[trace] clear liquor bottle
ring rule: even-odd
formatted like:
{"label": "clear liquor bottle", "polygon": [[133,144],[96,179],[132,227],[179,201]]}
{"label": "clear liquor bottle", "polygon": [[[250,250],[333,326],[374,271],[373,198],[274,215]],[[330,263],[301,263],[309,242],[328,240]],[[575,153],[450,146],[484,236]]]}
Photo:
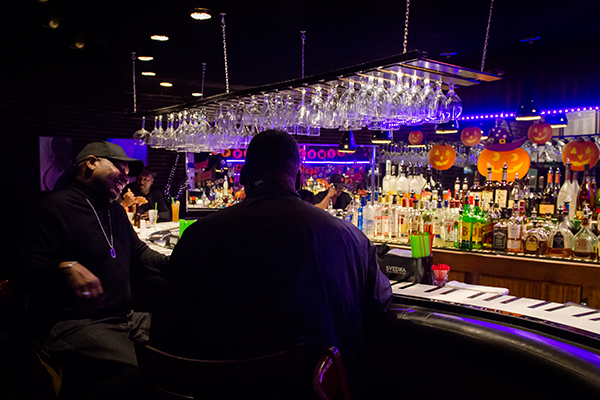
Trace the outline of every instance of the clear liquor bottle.
{"label": "clear liquor bottle", "polygon": [[444,247],[444,231],[443,227],[444,219],[444,214],[441,201],[436,201],[436,208],[433,214],[432,218],[433,234],[434,236],[433,245],[437,247]]}
{"label": "clear liquor bottle", "polygon": [[479,170],[475,169],[474,174],[474,183],[471,187],[469,191],[469,195],[474,197],[473,198],[475,202],[475,200],[479,200],[481,201],[482,196],[483,188],[481,185],[481,176],[478,171]]}
{"label": "clear liquor bottle", "polygon": [[503,167],[502,177],[502,181],[499,183],[495,189],[495,203],[499,204],[500,208],[506,208],[508,204],[509,186],[507,182],[507,164],[505,163]]}
{"label": "clear liquor bottle", "polygon": [[384,195],[383,198],[381,208],[381,222],[382,230],[380,236],[386,239],[390,239],[389,224],[389,209],[390,211],[389,202],[389,195]]}
{"label": "clear liquor bottle", "polygon": [[571,199],[575,198],[575,194],[573,192],[572,176],[571,165],[570,160],[567,160],[565,170],[565,180],[560,189],[559,193],[557,197],[557,207],[564,204],[567,200],[567,196]]}
{"label": "clear liquor bottle", "polygon": [[402,206],[400,207],[396,217],[397,221],[398,231],[398,238],[402,240],[407,239],[409,234],[408,225],[408,204],[409,200],[406,197],[402,199]]}
{"label": "clear liquor bottle", "polygon": [[421,213],[422,227],[422,232],[426,233],[433,234],[433,213],[430,207],[430,202],[427,200],[425,200],[420,202],[423,206]]}
{"label": "clear liquor bottle", "polygon": [[591,212],[588,206],[584,206],[580,230],[573,238],[572,251],[572,257],[575,259],[594,261],[598,259],[598,238],[590,231],[590,220]]}
{"label": "clear liquor bottle", "polygon": [[521,183],[518,176],[517,172],[515,179],[509,186],[510,187],[510,191],[508,203],[508,208],[512,208],[514,204],[515,201],[517,201],[521,200],[522,194],[521,187]]}
{"label": "clear liquor bottle", "polygon": [[381,202],[383,201],[382,197],[376,195],[374,207],[375,211],[374,216],[374,232],[375,238],[379,239],[383,239],[383,235],[382,214],[382,206]]}
{"label": "clear liquor bottle", "polygon": [[363,231],[369,239],[373,239],[375,234],[375,209],[372,204],[371,199],[371,195],[370,191],[367,195],[367,204],[363,210]]}
{"label": "clear liquor bottle", "polygon": [[454,228],[455,222],[454,215],[452,211],[449,206],[449,200],[444,200],[444,209],[443,222],[442,229],[443,227],[444,248],[453,248],[455,239],[454,234],[455,233]]}
{"label": "clear liquor bottle", "polygon": [[460,199],[460,195],[461,187],[460,179],[461,178],[457,177],[454,183],[454,198],[456,199]]}
{"label": "clear liquor bottle", "polygon": [[533,223],[532,228],[527,230],[524,235],[523,244],[523,253],[526,254],[541,255],[546,253],[546,248],[548,239],[548,235],[546,231],[538,227],[538,223],[536,219]]}
{"label": "clear liquor bottle", "polygon": [[388,194],[390,190],[394,190],[390,188],[390,182],[394,179],[392,175],[392,161],[390,160],[386,160],[386,172],[382,182],[382,187],[383,193],[384,195]]}
{"label": "clear liquor bottle", "polygon": [[389,208],[389,238],[394,239],[398,236],[397,218],[397,214],[399,210],[398,203],[398,196],[391,195],[392,202]]}
{"label": "clear liquor bottle", "polygon": [[512,215],[508,222],[508,235],[506,247],[506,251],[512,253],[522,253],[522,236],[523,228],[521,224],[521,219],[519,214],[518,205],[514,205]]}
{"label": "clear liquor bottle", "polygon": [[577,216],[577,212],[578,194],[580,189],[579,178],[579,172],[575,171],[573,175],[572,189],[572,193],[574,193],[574,195],[571,200],[569,207],[569,218],[572,220],[576,218]]}
{"label": "clear liquor bottle", "polygon": [[481,196],[482,203],[483,207],[486,211],[490,211],[485,207],[489,204],[494,202],[495,196],[494,198],[495,187],[494,183],[492,179],[492,167],[488,164],[487,173],[487,178],[485,183],[482,189]]}
{"label": "clear liquor bottle", "polygon": [[568,258],[571,257],[572,249],[572,243],[573,235],[572,233],[565,224],[565,219],[568,219],[568,212],[563,209],[563,213],[558,215],[558,223],[550,233],[547,244],[547,254],[553,256]]}
{"label": "clear liquor bottle", "polygon": [[403,161],[399,168],[399,176],[397,180],[396,186],[397,192],[401,194],[402,195],[408,194],[410,192],[409,185],[409,181],[406,176],[406,171]]}

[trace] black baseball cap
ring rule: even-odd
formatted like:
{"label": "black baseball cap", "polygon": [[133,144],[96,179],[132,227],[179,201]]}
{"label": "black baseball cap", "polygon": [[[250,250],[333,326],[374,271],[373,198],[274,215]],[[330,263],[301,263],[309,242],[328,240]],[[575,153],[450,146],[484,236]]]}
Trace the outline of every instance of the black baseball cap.
{"label": "black baseball cap", "polygon": [[138,176],[144,169],[144,164],[142,160],[132,158],[128,157],[123,149],[119,145],[106,141],[94,142],[87,144],[82,151],[77,156],[75,164],[76,166],[83,162],[91,155],[97,157],[105,158],[111,161],[115,160],[116,161],[128,162],[129,168],[129,176]]}
{"label": "black baseball cap", "polygon": [[341,186],[346,187],[346,181],[344,177],[342,175],[338,174],[335,174],[331,175],[329,180],[330,184],[334,185],[335,186]]}

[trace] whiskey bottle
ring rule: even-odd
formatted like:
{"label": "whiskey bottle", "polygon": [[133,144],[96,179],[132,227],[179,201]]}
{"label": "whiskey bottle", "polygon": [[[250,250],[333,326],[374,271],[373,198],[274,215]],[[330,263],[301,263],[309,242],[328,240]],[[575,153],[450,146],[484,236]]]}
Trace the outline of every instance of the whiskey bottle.
{"label": "whiskey bottle", "polygon": [[577,209],[576,213],[577,219],[581,219],[583,216],[585,205],[587,204],[589,210],[591,210],[595,202],[595,195],[592,190],[592,185],[589,172],[589,164],[586,163],[584,173],[583,182],[579,189],[577,196]]}
{"label": "whiskey bottle", "polygon": [[533,227],[525,232],[524,236],[523,253],[526,254],[540,255],[545,254],[548,239],[546,231],[538,227],[537,221],[533,221]]}
{"label": "whiskey bottle", "polygon": [[503,167],[502,177],[502,181],[498,184],[495,190],[495,202],[499,204],[500,208],[507,208],[508,202],[509,186],[507,182],[507,164],[505,163]]}
{"label": "whiskey bottle", "polygon": [[484,219],[482,215],[481,216],[482,212],[479,206],[479,199],[474,199],[474,207],[471,215],[472,223],[472,234],[471,245],[472,249],[482,249],[483,237],[483,229]]}
{"label": "whiskey bottle", "polygon": [[500,251],[506,251],[507,240],[508,236],[508,224],[506,218],[506,209],[502,209],[501,216],[498,222],[494,225],[493,238],[493,249]]}
{"label": "whiskey bottle", "polygon": [[475,169],[474,174],[474,183],[470,189],[469,192],[469,196],[473,196],[474,201],[481,200],[481,196],[482,194],[483,188],[481,185],[481,176],[478,171],[479,170]]}
{"label": "whiskey bottle", "polygon": [[487,205],[494,202],[494,194],[495,186],[492,180],[492,167],[488,164],[487,173],[487,178],[485,183],[482,189],[481,196],[482,203],[484,210],[489,211]]}
{"label": "whiskey bottle", "polygon": [[482,247],[484,249],[490,250],[493,248],[494,226],[495,222],[495,217],[493,211],[493,203],[494,202],[490,201],[488,207],[488,211],[482,211]]}
{"label": "whiskey bottle", "polygon": [[549,235],[547,246],[547,254],[553,256],[569,258],[572,252],[571,248],[573,235],[569,229],[565,225],[565,219],[568,218],[568,212],[563,209],[563,213],[558,215],[558,223]]}
{"label": "whiskey bottle", "polygon": [[577,259],[595,261],[598,256],[598,239],[590,230],[590,220],[591,213],[589,207],[585,204],[583,211],[581,226],[579,232],[573,237],[572,254],[572,258]]}
{"label": "whiskey bottle", "polygon": [[554,214],[555,210],[555,202],[553,186],[552,179],[552,168],[550,168],[547,176],[546,187],[543,192],[541,198],[538,211],[539,215],[544,215],[548,213]]}
{"label": "whiskey bottle", "polygon": [[508,234],[506,248],[506,252],[517,253],[522,253],[522,234],[523,228],[521,224],[521,217],[520,219],[518,204],[514,205],[512,215],[509,220],[508,225]]}

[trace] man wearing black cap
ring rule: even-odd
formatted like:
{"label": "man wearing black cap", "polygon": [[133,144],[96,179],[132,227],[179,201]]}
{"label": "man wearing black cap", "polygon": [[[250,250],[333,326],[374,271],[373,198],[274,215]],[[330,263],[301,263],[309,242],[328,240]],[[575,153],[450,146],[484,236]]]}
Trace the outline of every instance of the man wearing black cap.
{"label": "man wearing black cap", "polygon": [[351,196],[342,190],[346,187],[345,183],[345,179],[342,175],[336,174],[330,176],[330,185],[328,189],[320,192],[313,198],[313,204],[317,207],[323,209],[327,209],[331,201],[333,209],[340,209],[345,210],[352,201]]}
{"label": "man wearing black cap", "polygon": [[[136,212],[141,215],[141,219],[148,219],[148,209],[157,209],[159,221],[171,221],[171,212],[165,201],[164,197],[160,190],[153,185],[154,181],[155,173],[151,172],[148,168],[144,168],[144,170],[137,176],[136,181],[126,186],[122,193],[123,201],[120,203],[128,208],[135,203],[138,203]],[[139,201],[140,197],[143,201]]]}
{"label": "man wearing black cap", "polygon": [[151,250],[138,238],[122,207],[117,201],[128,180],[128,175],[138,176],[143,169],[143,162],[126,156],[122,148],[110,142],[96,142],[87,145],[78,155],[75,164],[76,176],[70,186],[46,198],[33,212],[26,226],[27,231],[18,247],[19,262],[12,271],[12,282],[31,295],[29,310],[33,331],[33,336],[58,363],[63,372],[63,388],[60,393],[67,398],[83,398],[85,392],[100,381],[136,368],[137,363],[131,338],[143,336],[149,327],[149,314],[132,313],[130,278],[160,274],[167,262],[167,258]]}

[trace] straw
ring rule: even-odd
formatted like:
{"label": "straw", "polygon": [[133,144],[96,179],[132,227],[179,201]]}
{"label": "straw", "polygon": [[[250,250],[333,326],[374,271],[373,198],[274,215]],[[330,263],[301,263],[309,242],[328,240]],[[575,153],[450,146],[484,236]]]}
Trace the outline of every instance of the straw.
{"label": "straw", "polygon": [[155,202],[155,210],[157,210],[157,202]]}

